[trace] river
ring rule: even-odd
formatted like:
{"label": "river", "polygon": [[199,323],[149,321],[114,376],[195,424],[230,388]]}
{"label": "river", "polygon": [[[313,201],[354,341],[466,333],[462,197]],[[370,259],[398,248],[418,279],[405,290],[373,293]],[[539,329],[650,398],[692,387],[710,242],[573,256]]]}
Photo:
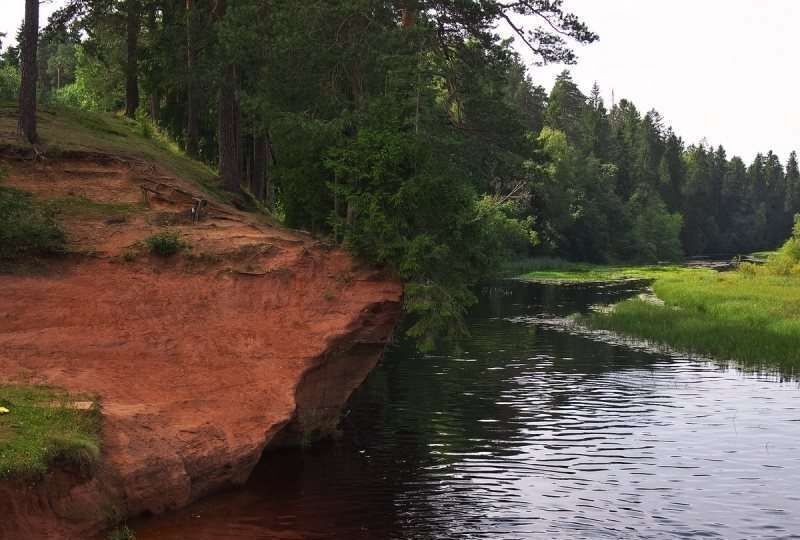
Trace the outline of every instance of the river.
{"label": "river", "polygon": [[800,386],[778,374],[753,374],[707,362],[643,351],[592,340],[532,322],[528,317],[550,318],[586,310],[593,304],[613,302],[639,292],[633,285],[607,288],[555,287],[508,281],[484,289],[469,321],[471,335],[458,354],[420,354],[406,343],[396,345],[351,400],[337,441],[307,449],[267,453],[245,488],[207,498],[182,511],[134,523],[138,540],[207,539],[527,539],[715,538],[734,539],[800,538]]}

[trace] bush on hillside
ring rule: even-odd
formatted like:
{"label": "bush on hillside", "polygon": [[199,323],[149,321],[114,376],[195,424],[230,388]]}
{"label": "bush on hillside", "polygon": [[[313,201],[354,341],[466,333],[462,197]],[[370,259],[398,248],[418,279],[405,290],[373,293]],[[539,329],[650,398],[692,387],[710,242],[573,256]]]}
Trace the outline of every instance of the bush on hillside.
{"label": "bush on hillside", "polygon": [[10,260],[31,255],[43,255],[62,252],[64,250],[65,238],[64,233],[55,221],[51,213],[46,210],[43,206],[36,204],[31,195],[13,188],[0,186],[0,260]]}
{"label": "bush on hillside", "polygon": [[177,232],[171,231],[166,231],[146,238],[145,242],[150,252],[158,256],[167,257],[171,256],[179,252],[187,246],[185,242],[181,240],[180,236]]}

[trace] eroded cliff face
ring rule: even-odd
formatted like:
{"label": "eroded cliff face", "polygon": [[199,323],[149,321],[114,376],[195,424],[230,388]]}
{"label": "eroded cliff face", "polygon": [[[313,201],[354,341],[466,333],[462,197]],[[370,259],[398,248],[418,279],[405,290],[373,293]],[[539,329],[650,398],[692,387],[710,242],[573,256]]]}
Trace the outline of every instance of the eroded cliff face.
{"label": "eroded cliff face", "polygon": [[[306,443],[335,429],[342,406],[378,361],[399,317],[402,288],[396,279],[357,264],[345,253],[319,243],[305,235],[272,227],[231,208],[212,204],[197,223],[185,216],[200,196],[178,179],[155,176],[155,169],[128,162],[72,160],[37,165],[10,161],[10,184],[46,197],[76,196],[98,201],[128,201],[142,207],[122,222],[87,216],[65,217],[71,250],[79,253],[35,271],[0,274],[0,381],[53,385],[99,397],[103,416],[102,459],[92,477],[58,469],[36,485],[0,480],[0,539],[90,538],[116,519],[178,508],[211,492],[244,482],[268,445]],[[141,250],[141,239],[161,229],[166,220],[192,246],[189,252],[164,260]]]}

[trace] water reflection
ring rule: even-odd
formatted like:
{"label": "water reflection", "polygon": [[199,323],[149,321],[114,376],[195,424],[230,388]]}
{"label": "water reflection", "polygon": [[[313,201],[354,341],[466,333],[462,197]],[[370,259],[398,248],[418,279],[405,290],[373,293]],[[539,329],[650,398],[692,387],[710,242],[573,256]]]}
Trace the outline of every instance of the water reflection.
{"label": "water reflection", "polygon": [[207,538],[411,538],[416,539],[623,538],[800,538],[800,496],[794,488],[800,479],[800,392],[796,385],[707,364],[629,350],[510,319],[520,315],[565,315],[593,304],[614,301],[636,292],[630,286],[600,290],[533,286],[514,282],[486,288],[470,323],[472,337],[459,355],[419,355],[404,343],[395,347],[354,398],[342,425],[343,437],[331,445],[304,451],[268,454],[245,489],[212,498],[177,514],[145,521],[138,529],[138,539]]}

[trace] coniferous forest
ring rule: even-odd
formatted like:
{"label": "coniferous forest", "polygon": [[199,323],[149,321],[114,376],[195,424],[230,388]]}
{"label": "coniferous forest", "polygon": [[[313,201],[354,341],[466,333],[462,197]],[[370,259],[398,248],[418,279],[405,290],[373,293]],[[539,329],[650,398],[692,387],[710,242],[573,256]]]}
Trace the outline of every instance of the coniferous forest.
{"label": "coniferous forest", "polygon": [[[217,168],[222,186],[239,199],[252,201],[290,226],[331,238],[369,261],[392,268],[406,283],[407,310],[423,316],[412,332],[421,337],[460,332],[453,322],[474,299],[470,287],[497,269],[503,256],[551,255],[578,261],[603,262],[675,260],[687,255],[741,253],[776,247],[790,234],[793,215],[800,210],[800,173],[794,152],[784,163],[773,152],[760,153],[751,164],[706,143],[687,145],[655,109],[644,113],[628,100],[605,104],[597,85],[586,95],[564,71],[548,94],[518,54],[519,47],[531,52],[538,63],[575,63],[577,46],[591,44],[599,37],[558,1],[456,3],[433,0],[304,2],[300,17],[297,2],[282,0],[69,0],[38,33],[38,98],[41,103],[94,111],[119,111],[164,133],[189,154]],[[4,52],[0,88],[4,99],[16,99],[22,59],[18,46]],[[498,24],[510,29],[516,41],[498,36]]]}

